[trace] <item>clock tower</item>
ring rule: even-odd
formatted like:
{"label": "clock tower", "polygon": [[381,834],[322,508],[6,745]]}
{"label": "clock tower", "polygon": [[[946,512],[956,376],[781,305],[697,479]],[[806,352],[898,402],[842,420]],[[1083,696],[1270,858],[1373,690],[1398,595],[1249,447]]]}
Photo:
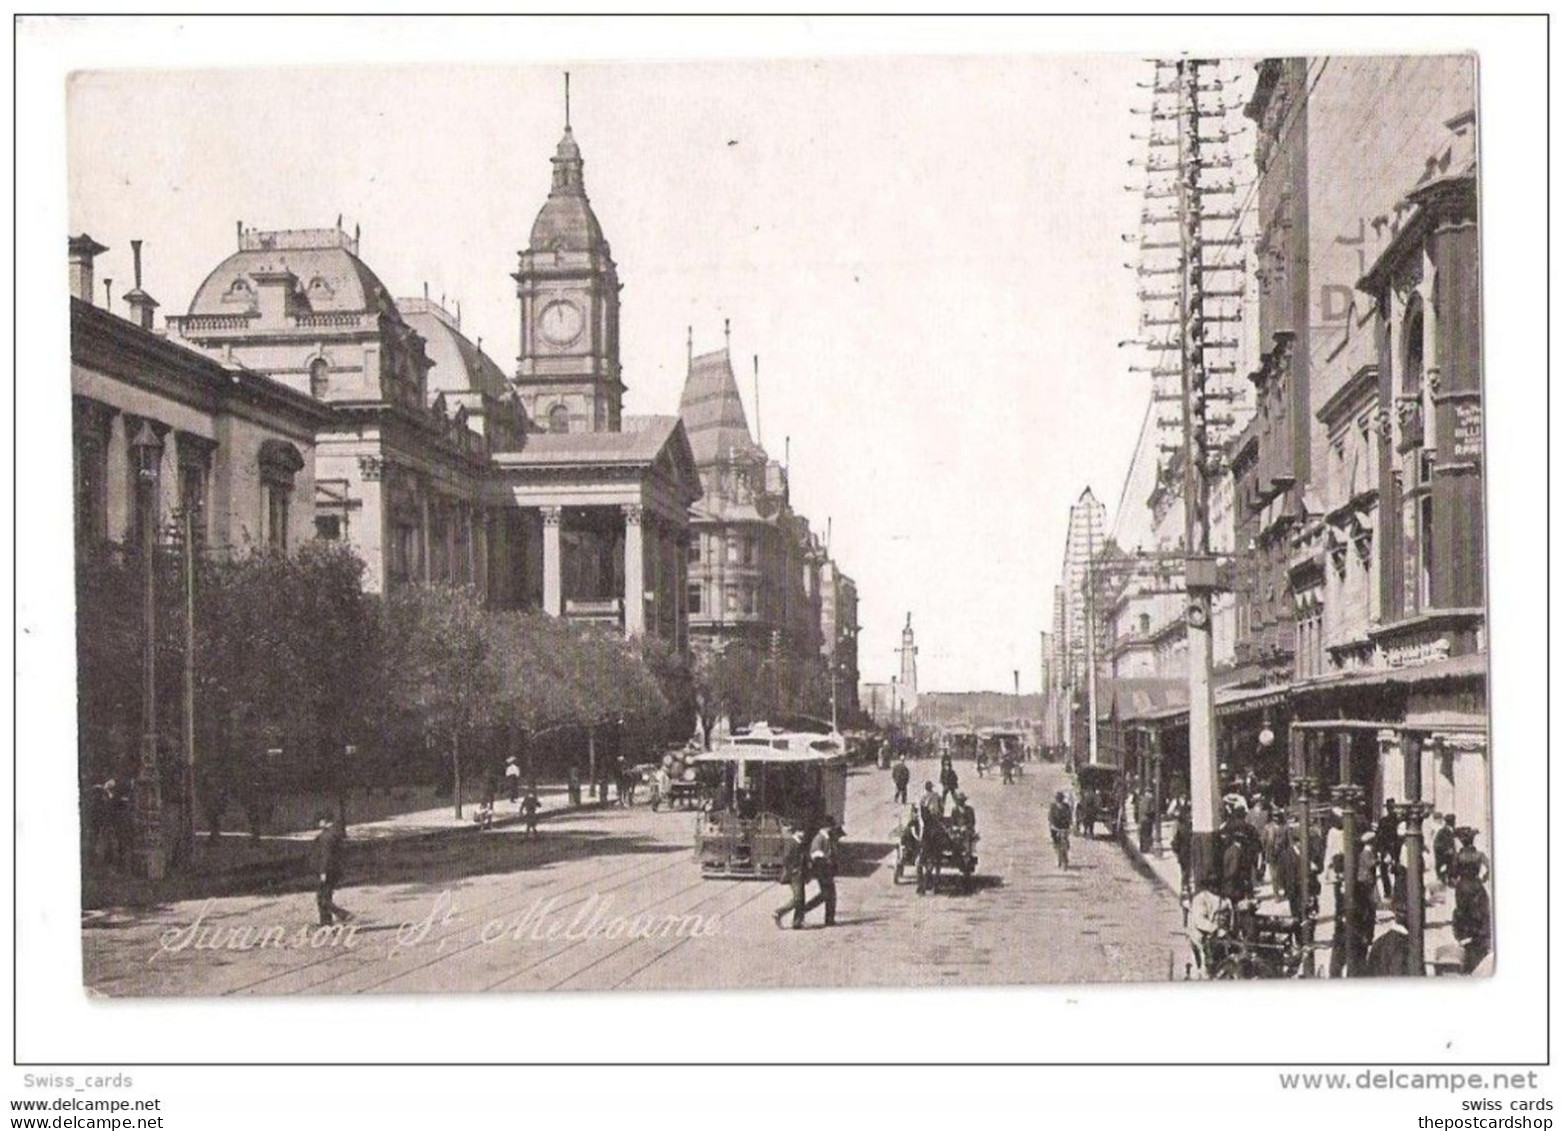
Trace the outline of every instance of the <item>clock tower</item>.
{"label": "clock tower", "polygon": [[515,382],[531,421],[547,431],[619,432],[621,424],[622,385],[619,360],[619,283],[611,252],[584,190],[582,157],[569,123],[567,86],[565,129],[553,159],[552,188],[533,225],[528,247],[520,252],[516,280],[520,311],[520,352]]}

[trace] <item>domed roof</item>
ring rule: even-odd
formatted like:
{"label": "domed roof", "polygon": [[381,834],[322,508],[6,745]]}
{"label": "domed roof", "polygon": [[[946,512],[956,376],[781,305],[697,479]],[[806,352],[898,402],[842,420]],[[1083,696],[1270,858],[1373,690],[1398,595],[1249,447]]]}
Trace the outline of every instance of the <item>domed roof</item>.
{"label": "domed roof", "polygon": [[584,190],[583,161],[571,129],[567,124],[552,161],[553,181],[549,196],[533,225],[529,245],[532,251],[581,251],[606,248],[602,230]]}
{"label": "domed roof", "polygon": [[431,401],[439,393],[481,392],[502,399],[510,392],[509,385],[500,367],[461,332],[448,312],[436,302],[419,298],[403,298],[396,301],[403,318],[424,340],[426,353],[434,364],[427,376],[427,392]]}
{"label": "domed roof", "polygon": [[267,232],[249,230],[241,233],[241,249],[223,260],[197,289],[189,308],[190,315],[235,314],[254,307],[256,291],[255,275],[286,271],[296,276],[297,293],[312,312],[358,312],[370,310],[400,318],[389,291],[369,267],[355,255],[356,241],[340,231],[322,230]]}

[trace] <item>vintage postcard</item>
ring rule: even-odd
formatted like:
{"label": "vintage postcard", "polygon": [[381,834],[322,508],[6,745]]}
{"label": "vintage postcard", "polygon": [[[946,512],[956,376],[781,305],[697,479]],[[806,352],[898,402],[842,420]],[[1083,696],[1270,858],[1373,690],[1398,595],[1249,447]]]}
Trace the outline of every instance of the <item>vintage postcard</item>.
{"label": "vintage postcard", "polygon": [[1493,965],[1478,74],[1475,55],[1199,57],[1106,55],[74,72],[67,84],[82,953],[87,993],[107,997],[955,985],[1484,975]]}

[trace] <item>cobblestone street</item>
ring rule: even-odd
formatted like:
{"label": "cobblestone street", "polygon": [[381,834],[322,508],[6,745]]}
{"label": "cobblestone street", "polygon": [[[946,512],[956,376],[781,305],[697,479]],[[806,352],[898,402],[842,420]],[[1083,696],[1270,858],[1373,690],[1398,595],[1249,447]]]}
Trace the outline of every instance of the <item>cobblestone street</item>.
{"label": "cobblestone street", "polygon": [[[338,900],[355,913],[351,934],[315,937],[313,897],[306,891],[186,902],[151,909],[92,912],[84,919],[84,979],[94,993],[242,995],[493,990],[958,984],[1162,980],[1180,943],[1181,910],[1165,887],[1136,871],[1116,842],[1075,840],[1068,872],[1059,871],[1046,850],[1043,806],[1063,776],[1058,767],[1033,763],[1012,787],[961,763],[962,783],[978,813],[980,865],[970,894],[949,876],[937,896],[919,897],[911,880],[894,885],[892,833],[897,814],[888,773],[864,768],[850,778],[838,925],[822,930],[817,911],[804,932],[777,932],[770,913],[786,899],[786,888],[773,883],[702,879],[692,852],[694,815],[641,808],[583,812],[544,823],[542,837],[530,842],[514,826],[393,846],[350,871]],[[626,938],[610,928],[616,918],[646,922],[670,915],[702,929]],[[913,790],[936,769],[914,764]]]}

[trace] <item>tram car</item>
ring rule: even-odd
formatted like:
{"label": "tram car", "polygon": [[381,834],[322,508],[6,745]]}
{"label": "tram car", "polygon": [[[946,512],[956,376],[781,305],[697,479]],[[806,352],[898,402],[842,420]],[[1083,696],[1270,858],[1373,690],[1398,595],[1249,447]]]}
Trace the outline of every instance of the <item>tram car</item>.
{"label": "tram car", "polygon": [[845,742],[840,734],[781,730],[758,724],[711,751],[694,756],[693,763],[703,771],[716,770],[717,783],[711,804],[696,818],[696,851],[703,877],[777,880],[781,875],[789,828],[801,826],[810,837],[830,818],[844,825],[848,760]]}

